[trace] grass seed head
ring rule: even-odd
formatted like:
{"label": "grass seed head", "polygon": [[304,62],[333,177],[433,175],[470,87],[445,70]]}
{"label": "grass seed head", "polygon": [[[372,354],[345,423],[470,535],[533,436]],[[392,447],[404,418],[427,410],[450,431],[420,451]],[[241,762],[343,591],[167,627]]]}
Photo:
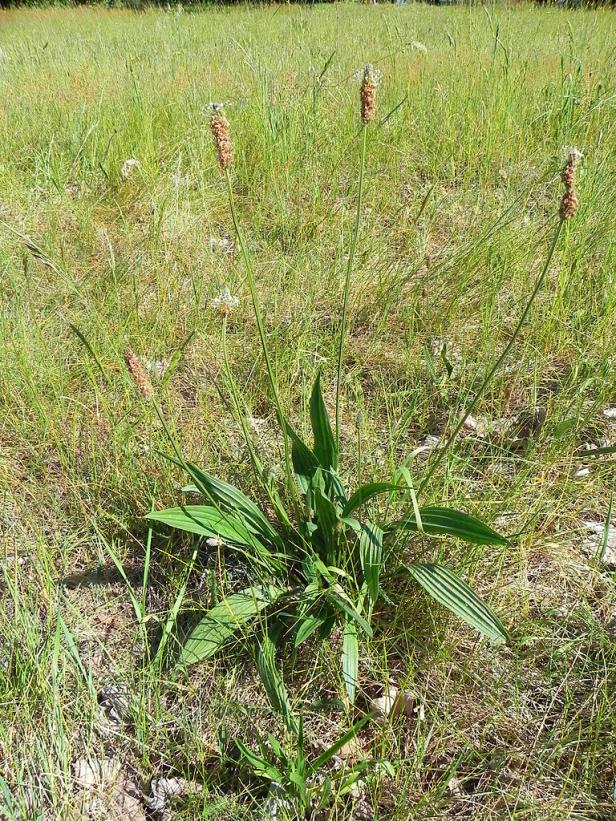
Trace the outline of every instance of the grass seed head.
{"label": "grass seed head", "polygon": [[221,105],[213,105],[210,123],[212,133],[219,164],[223,171],[233,163],[234,155],[229,123],[223,112]]}
{"label": "grass seed head", "polygon": [[136,385],[139,392],[144,398],[149,399],[154,397],[154,390],[146,369],[130,346],[127,345],[124,350],[124,357],[128,370]]}
{"label": "grass seed head", "polygon": [[569,219],[573,217],[577,214],[579,207],[579,198],[575,186],[577,165],[582,156],[581,152],[576,147],[569,151],[566,162],[561,177],[565,187],[565,192],[562,198],[560,206],[560,215],[562,219]]}
{"label": "grass seed head", "polygon": [[360,91],[360,97],[361,119],[364,124],[368,124],[374,119],[376,112],[376,92],[378,83],[380,79],[380,72],[374,69],[371,64],[367,64],[363,70],[362,81]]}

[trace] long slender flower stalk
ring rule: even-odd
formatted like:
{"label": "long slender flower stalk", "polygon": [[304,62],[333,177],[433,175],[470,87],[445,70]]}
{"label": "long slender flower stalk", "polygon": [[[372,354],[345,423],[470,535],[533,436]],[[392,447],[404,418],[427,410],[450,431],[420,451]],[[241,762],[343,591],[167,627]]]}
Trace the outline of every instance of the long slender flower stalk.
{"label": "long slender flower stalk", "polygon": [[243,260],[262,352],[274,401],[277,419],[283,435],[284,448],[287,477],[291,478],[292,473],[286,425],[272,363],[268,347],[257,290],[253,266],[238,219],[236,209],[230,170],[234,160],[234,153],[229,124],[222,111],[222,106],[214,105],[210,125],[219,164],[225,176],[229,207],[236,238]]}
{"label": "long slender flower stalk", "polygon": [[231,393],[236,412],[255,475],[281,520],[291,529],[292,525],[284,508],[277,494],[266,477],[264,468],[255,448],[246,423],[246,409],[243,405],[238,387],[229,362],[226,330],[228,316],[223,316],[222,331],[222,341],[224,364],[224,371]]}
{"label": "long slender flower stalk", "polygon": [[360,89],[360,115],[362,123],[362,129],[358,186],[354,227],[350,245],[345,276],[338,348],[335,408],[335,424],[336,446],[339,451],[340,431],[340,401],[343,359],[348,323],[348,307],[351,278],[361,223],[364,175],[365,171],[367,138],[367,127],[374,118],[376,113],[376,91],[381,73],[374,69],[371,64],[367,64],[362,73],[362,81]]}
{"label": "long slender flower stalk", "polygon": [[485,377],[478,391],[465,410],[443,447],[437,450],[430,466],[421,483],[418,494],[425,488],[471,414],[480,400],[484,395],[494,376],[512,349],[526,320],[545,279],[565,221],[575,216],[580,205],[575,187],[576,179],[576,170],[581,154],[577,149],[572,149],[569,153],[562,175],[562,179],[565,186],[565,192],[560,204],[559,219],[549,247],[545,262],[520,318],[507,344]]}

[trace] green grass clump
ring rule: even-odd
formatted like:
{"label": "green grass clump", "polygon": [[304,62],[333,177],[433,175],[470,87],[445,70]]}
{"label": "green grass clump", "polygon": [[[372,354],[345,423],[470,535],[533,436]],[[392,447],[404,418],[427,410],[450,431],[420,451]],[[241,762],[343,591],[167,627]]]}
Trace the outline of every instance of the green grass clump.
{"label": "green grass clump", "polygon": [[[33,806],[50,817],[74,814],[82,799],[75,763],[110,756],[149,795],[151,778],[180,775],[203,786],[174,807],[178,818],[259,818],[268,784],[239,754],[236,739],[250,755],[271,733],[267,760],[314,761],[345,734],[391,680],[418,708],[357,730],[364,761],[390,763],[381,771],[362,771],[362,788],[336,790],[326,810],[332,817],[419,818],[609,818],[613,812],[615,606],[612,554],[590,535],[606,521],[614,486],[614,425],[605,411],[614,405],[616,90],[612,13],[525,7],[454,8],[339,5],[328,7],[226,8],[191,14],[47,9],[0,13],[0,475],[3,584],[0,605],[0,812],[19,819]],[[436,462],[432,436],[446,441],[477,396],[476,405],[423,488],[421,505],[462,509],[512,537],[508,546],[419,537],[397,543],[379,579],[382,597],[358,646],[357,708],[348,707],[340,664],[345,635],[334,628],[326,645],[281,646],[273,671],[279,670],[290,712],[285,720],[264,692],[252,659],[232,649],[180,675],[168,665],[201,611],[253,583],[248,563],[150,523],[147,513],[181,502],[182,471],[157,455],[174,441],[182,457],[242,490],[274,522],[276,494],[292,500],[280,416],[306,441],[312,386],[319,371],[325,412],[334,422],[344,492],[370,482],[400,483],[399,465],[410,469],[414,487]],[[413,562],[444,564],[464,577],[501,618],[512,637],[509,646],[494,648],[429,600],[400,568]],[[233,202],[246,247],[239,246],[208,126],[212,102],[224,102],[234,139]],[[584,155],[578,171],[579,213],[564,225],[545,275],[541,274],[557,218],[564,154],[575,145]],[[369,61],[382,71],[377,119],[362,130],[355,71]],[[112,682],[129,692],[127,715],[109,726],[99,692]],[[143,400],[125,363],[127,346],[140,363],[155,401]],[[358,159],[367,140],[359,242],[348,259],[357,221]],[[369,499],[369,521],[389,520],[388,498]],[[289,750],[289,717],[302,716],[302,745]],[[540,276],[543,283],[520,330],[515,327]],[[510,343],[509,355],[484,389],[485,376]],[[340,345],[341,307],[348,294],[344,347]],[[252,259],[252,290],[242,256]]]}

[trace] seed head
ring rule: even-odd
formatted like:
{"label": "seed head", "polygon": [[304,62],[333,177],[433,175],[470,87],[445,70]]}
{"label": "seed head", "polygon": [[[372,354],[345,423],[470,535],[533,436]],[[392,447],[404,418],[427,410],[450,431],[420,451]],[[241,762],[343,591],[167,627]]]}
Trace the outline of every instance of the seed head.
{"label": "seed head", "polygon": [[231,139],[229,123],[222,111],[222,105],[213,104],[210,125],[213,137],[218,160],[220,167],[224,170],[232,164],[234,159],[233,147]]}
{"label": "seed head", "polygon": [[378,83],[380,79],[380,72],[374,69],[371,64],[367,64],[363,71],[360,93],[360,99],[361,119],[364,124],[368,124],[374,119],[376,112],[376,92]]}
{"label": "seed head", "polygon": [[575,186],[577,165],[582,156],[581,152],[577,148],[573,148],[568,153],[567,159],[561,177],[565,187],[565,192],[562,198],[560,206],[560,213],[561,219],[569,219],[573,217],[577,214],[579,207],[579,200]]}
{"label": "seed head", "polygon": [[131,347],[127,345],[124,351],[124,359],[130,374],[140,394],[147,399],[154,397],[154,390],[146,369]]}

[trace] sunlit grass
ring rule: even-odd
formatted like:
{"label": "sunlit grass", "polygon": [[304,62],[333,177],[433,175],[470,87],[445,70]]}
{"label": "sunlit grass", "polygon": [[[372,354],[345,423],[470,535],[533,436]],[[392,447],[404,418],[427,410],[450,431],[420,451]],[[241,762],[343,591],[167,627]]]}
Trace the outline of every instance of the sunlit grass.
{"label": "sunlit grass", "polygon": [[[237,153],[232,179],[236,208],[250,250],[280,404],[300,430],[307,431],[306,399],[319,366],[330,413],[335,413],[337,333],[354,209],[361,135],[355,71],[369,61],[382,71],[377,119],[367,136],[361,238],[354,261],[341,395],[341,447],[350,477],[385,478],[427,438],[450,431],[514,329],[543,261],[558,213],[564,152],[575,145],[584,153],[579,182],[580,214],[566,225],[543,288],[511,356],[474,413],[479,430],[463,431],[427,491],[427,502],[450,502],[517,536],[508,549],[413,543],[412,557],[439,556],[468,576],[513,632],[511,648],[493,651],[409,586],[396,589],[395,607],[384,607],[376,636],[361,647],[363,684],[393,678],[416,693],[425,709],[425,721],[394,721],[374,738],[372,752],[395,762],[397,776],[369,792],[375,818],[532,818],[611,817],[613,779],[614,577],[588,563],[582,520],[605,518],[614,481],[614,461],[580,459],[580,448],[614,443],[614,430],[602,413],[613,402],[616,301],[616,75],[612,12],[498,7],[469,9],[353,6],[208,10],[198,14],[44,10],[0,13],[0,476],[3,564],[0,774],[23,805],[31,788],[59,815],[74,801],[71,761],[118,750],[143,779],[160,775],[169,766],[207,786],[178,817],[199,818],[208,802],[223,801],[212,817],[256,817],[246,784],[220,758],[219,726],[249,742],[251,725],[280,731],[250,669],[233,655],[178,681],[151,665],[128,593],[105,545],[111,546],[140,597],[149,508],[177,504],[182,476],[154,454],[169,445],[150,404],[141,399],[123,361],[126,344],[146,363],[174,363],[169,379],[151,376],[157,401],[185,456],[257,495],[224,370],[221,314],[212,303],[225,287],[240,301],[226,321],[230,367],[254,421],[256,447],[266,467],[280,464],[281,443],[245,278],[208,127],[207,103],[225,101]],[[347,719],[317,705],[340,696],[339,647],[287,662],[288,687],[312,740],[330,743]],[[186,580],[193,545],[171,539],[154,543],[145,625],[153,639]],[[135,700],[133,722],[109,739],[101,736],[96,691],[108,681],[127,681]],[[517,450],[499,424],[545,410],[545,423]],[[215,563],[200,562],[188,577],[188,602],[202,601],[216,589]],[[120,171],[128,158],[138,160],[124,181]]]}

